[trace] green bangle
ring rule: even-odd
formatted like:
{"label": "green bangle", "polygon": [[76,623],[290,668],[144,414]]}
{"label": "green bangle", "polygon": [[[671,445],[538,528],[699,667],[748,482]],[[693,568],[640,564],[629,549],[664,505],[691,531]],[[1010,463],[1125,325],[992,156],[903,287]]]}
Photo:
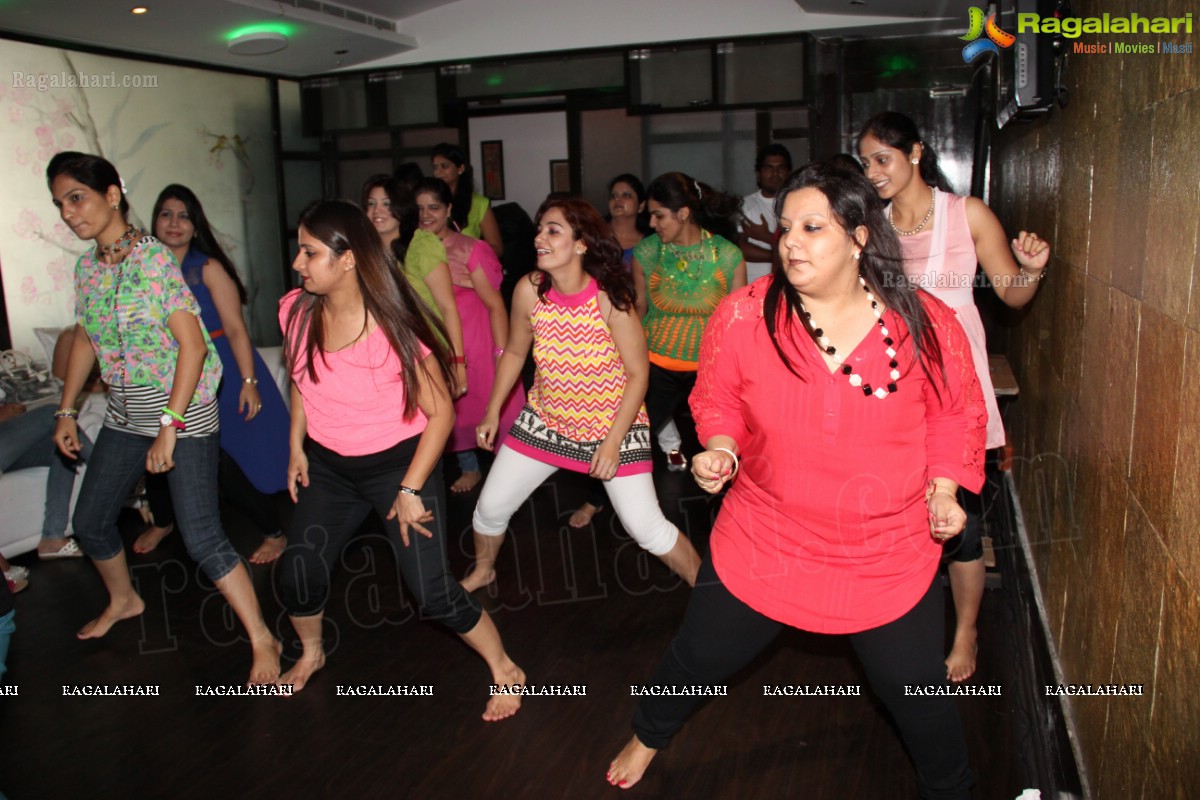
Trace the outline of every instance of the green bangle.
{"label": "green bangle", "polygon": [[179,422],[184,423],[186,422],[185,418],[181,415],[175,412],[168,407],[164,407],[161,411],[161,413],[166,415]]}

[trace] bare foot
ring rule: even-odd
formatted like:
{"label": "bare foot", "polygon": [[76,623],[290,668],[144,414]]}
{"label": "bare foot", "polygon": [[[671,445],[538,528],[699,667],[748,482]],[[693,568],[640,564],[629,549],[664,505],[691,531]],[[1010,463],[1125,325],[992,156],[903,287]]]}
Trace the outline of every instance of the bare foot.
{"label": "bare foot", "polygon": [[[519,708],[521,701],[521,694],[496,694],[489,699],[482,718],[486,721],[498,721],[513,716]],[[506,685],[510,687],[516,684],[524,686],[526,679],[525,672],[509,660],[507,668],[493,674],[493,679],[499,687]]]}
{"label": "bare foot", "polygon": [[955,641],[951,651],[945,662],[947,667],[947,678],[953,682],[963,682],[972,676],[976,668],[976,659],[978,650],[976,629],[972,628],[969,632],[963,632],[956,634]]}
{"label": "bare foot", "polygon": [[279,558],[285,547],[287,542],[286,537],[282,536],[273,536],[271,537],[264,537],[262,544],[256,549],[249,559],[252,564],[267,564],[273,562]]}
{"label": "bare foot", "polygon": [[306,652],[300,657],[290,670],[279,677],[278,683],[284,685],[291,685],[293,693],[301,691],[313,675],[325,665],[325,655],[323,649],[311,654]]}
{"label": "bare foot", "polygon": [[587,526],[591,521],[595,514],[602,510],[602,506],[597,506],[585,501],[583,505],[572,514],[568,521],[569,526],[575,528],[582,528]]}
{"label": "bare foot", "polygon": [[469,593],[486,586],[495,581],[496,574],[494,569],[481,570],[476,567],[473,571],[460,582],[463,588]]}
{"label": "bare foot", "polygon": [[132,548],[135,553],[144,554],[151,552],[155,549],[164,538],[172,532],[174,528],[174,523],[165,527],[151,526],[135,540]]}
{"label": "bare foot", "polygon": [[620,788],[627,789],[639,782],[650,763],[658,751],[645,746],[634,736],[610,764],[606,777],[609,783]]}
{"label": "bare foot", "polygon": [[470,492],[482,480],[482,475],[480,471],[474,470],[461,473],[463,474],[451,485],[450,490],[453,493],[460,494]]}
{"label": "bare foot", "polygon": [[281,642],[272,636],[257,643],[252,641],[252,649],[254,658],[248,685],[277,683],[280,675],[280,656],[282,649]]}
{"label": "bare foot", "polygon": [[76,634],[79,639],[102,638],[116,622],[138,616],[144,612],[145,605],[141,597],[136,594],[131,594],[128,598],[120,601],[111,600],[109,605],[100,616],[83,626]]}

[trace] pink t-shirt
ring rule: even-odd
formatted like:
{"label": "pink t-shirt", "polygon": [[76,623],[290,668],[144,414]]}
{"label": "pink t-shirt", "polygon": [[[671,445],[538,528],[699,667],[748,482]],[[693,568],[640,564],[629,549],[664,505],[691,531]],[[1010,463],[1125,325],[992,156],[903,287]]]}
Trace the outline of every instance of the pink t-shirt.
{"label": "pink t-shirt", "polygon": [[[422,432],[427,424],[427,417],[418,409],[412,419],[404,420],[402,412],[406,397],[399,358],[392,349],[382,329],[377,326],[367,337],[342,350],[315,355],[315,368],[319,381],[312,381],[303,362],[292,373],[292,380],[300,393],[307,422],[307,435],[319,444],[345,456],[367,455],[383,451]],[[289,337],[287,323],[290,310],[304,290],[296,289],[281,298],[279,319],[285,338]],[[421,346],[422,359],[431,351]]]}

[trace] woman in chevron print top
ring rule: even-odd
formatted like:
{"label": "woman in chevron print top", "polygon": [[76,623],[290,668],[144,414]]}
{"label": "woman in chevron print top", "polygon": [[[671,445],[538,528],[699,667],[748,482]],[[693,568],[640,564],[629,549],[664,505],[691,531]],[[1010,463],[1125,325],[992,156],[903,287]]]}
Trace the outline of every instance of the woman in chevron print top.
{"label": "woman in chevron print top", "polygon": [[618,518],[642,548],[654,554],[692,586],[700,563],[693,545],[661,514],[652,479],[649,429],[644,402],[649,369],[646,341],[634,307],[635,297],[631,277],[622,264],[621,247],[599,214],[582,199],[549,198],[538,211],[537,269],[519,283],[514,293],[509,339],[498,365],[487,412],[477,428],[480,446],[491,449],[497,433],[499,411],[532,349],[537,371],[526,404],[496,456],[473,516],[476,565],[463,584],[469,592],[494,581],[494,566],[510,517],[543,481],[560,468],[586,473],[602,480]]}

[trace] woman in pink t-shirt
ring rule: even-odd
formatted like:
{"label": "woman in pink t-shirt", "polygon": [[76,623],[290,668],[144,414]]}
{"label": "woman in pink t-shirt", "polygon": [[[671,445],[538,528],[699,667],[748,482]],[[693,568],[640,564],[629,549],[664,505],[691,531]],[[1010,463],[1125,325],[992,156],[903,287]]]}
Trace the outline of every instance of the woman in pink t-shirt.
{"label": "woman in pink t-shirt", "polygon": [[[292,382],[289,490],[296,505],[292,535],[280,563],[282,597],[303,646],[302,656],[280,680],[300,690],[325,661],[321,630],[332,565],[339,561],[345,544],[372,510],[384,519],[403,577],[419,603],[421,616],[442,621],[488,662],[494,684],[524,683],[524,673],[508,658],[494,624],[449,572],[443,523],[429,508],[446,508],[442,480],[428,480],[436,471],[455,417],[448,387],[452,374],[444,333],[436,329],[410,285],[390,267],[388,255],[365,213],[347,201],[326,201],[307,210],[299,220],[299,251],[292,267],[303,279],[303,288],[288,293],[280,303],[280,319]],[[495,695],[489,702],[483,719],[496,720],[511,716],[519,707],[520,695]]]}
{"label": "woman in pink t-shirt", "polygon": [[[1033,300],[1049,259],[1049,244],[1034,234],[1023,231],[1009,243],[999,219],[979,198],[952,195],[938,169],[936,152],[925,144],[911,118],[895,112],[880,112],[866,122],[857,142],[866,174],[888,206],[888,221],[901,242],[907,279],[948,305],[967,334],[988,412],[987,449],[1005,445],[1004,429],[991,381],[984,327],[974,299],[975,276],[979,265],[999,298],[1010,307],[1019,308]],[[977,647],[977,620],[987,574],[983,561],[981,501],[978,496],[960,489],[960,502],[969,514],[961,539],[945,549],[957,621],[954,642],[946,661],[948,678],[956,683],[968,679],[975,670]]]}

